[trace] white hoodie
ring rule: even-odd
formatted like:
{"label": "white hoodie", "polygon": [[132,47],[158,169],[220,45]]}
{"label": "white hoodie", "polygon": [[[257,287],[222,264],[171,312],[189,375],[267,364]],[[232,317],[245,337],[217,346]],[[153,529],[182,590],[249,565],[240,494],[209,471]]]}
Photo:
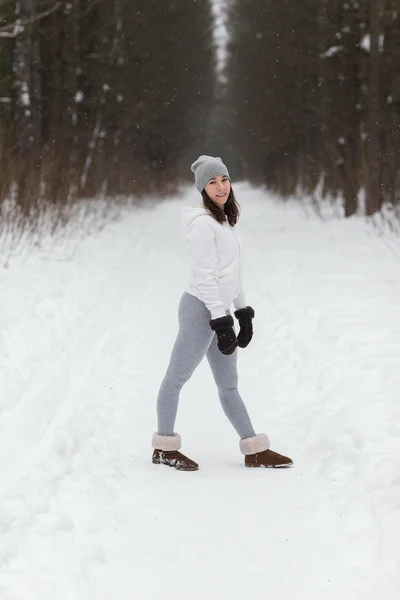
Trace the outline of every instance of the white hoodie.
{"label": "white hoodie", "polygon": [[214,319],[225,316],[232,302],[236,310],[245,307],[246,305],[241,279],[240,256],[240,243],[237,226],[231,227],[228,222],[220,224],[211,216],[203,206],[182,208],[182,232],[190,253],[192,266],[190,284],[186,291],[204,302],[211,314],[211,318]]}

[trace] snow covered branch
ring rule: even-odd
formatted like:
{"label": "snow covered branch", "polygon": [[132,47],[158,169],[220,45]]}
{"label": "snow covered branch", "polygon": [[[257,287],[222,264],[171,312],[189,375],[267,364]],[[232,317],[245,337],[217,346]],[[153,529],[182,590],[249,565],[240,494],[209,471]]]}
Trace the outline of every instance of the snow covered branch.
{"label": "snow covered branch", "polygon": [[61,8],[62,4],[61,2],[57,2],[55,6],[39,14],[24,21],[20,21],[14,22],[0,28],[0,38],[14,38],[18,35],[23,32],[26,26],[34,23],[39,21],[44,18],[56,12]]}

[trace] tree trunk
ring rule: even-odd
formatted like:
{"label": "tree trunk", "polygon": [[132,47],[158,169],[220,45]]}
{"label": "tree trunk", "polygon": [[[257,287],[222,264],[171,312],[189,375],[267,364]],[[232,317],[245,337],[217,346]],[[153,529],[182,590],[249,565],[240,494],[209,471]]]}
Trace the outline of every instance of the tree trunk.
{"label": "tree trunk", "polygon": [[[15,40],[13,59],[14,91],[14,118],[16,138],[18,167],[20,172],[19,181],[17,181],[19,198],[23,211],[28,213],[28,203],[27,199],[31,188],[32,192],[39,177],[39,152],[41,137],[41,90],[39,41],[38,36],[35,32],[35,26],[27,25],[24,31],[18,33]],[[36,0],[20,0],[18,4],[16,28],[21,27],[20,23],[36,17]]]}
{"label": "tree trunk", "polygon": [[369,0],[370,38],[370,58],[368,78],[368,95],[369,105],[368,128],[367,170],[366,189],[366,211],[367,215],[371,215],[377,212],[381,209],[382,201],[381,178],[381,154],[379,134],[380,132],[381,100],[380,93],[380,63],[381,61],[379,43],[380,43],[380,12],[381,4],[380,0]]}

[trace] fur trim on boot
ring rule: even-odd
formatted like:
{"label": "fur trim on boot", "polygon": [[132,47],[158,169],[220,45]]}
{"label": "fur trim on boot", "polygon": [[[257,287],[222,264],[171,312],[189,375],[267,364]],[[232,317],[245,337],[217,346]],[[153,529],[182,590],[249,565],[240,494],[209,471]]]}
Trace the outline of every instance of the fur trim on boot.
{"label": "fur trim on boot", "polygon": [[270,440],[266,434],[259,434],[253,437],[242,439],[239,443],[241,451],[243,455],[250,455],[262,452],[270,448]]}
{"label": "fur trim on boot", "polygon": [[175,434],[172,436],[167,436],[161,435],[157,433],[153,433],[152,444],[153,449],[156,449],[166,451],[178,451],[181,447],[181,438],[179,434]]}

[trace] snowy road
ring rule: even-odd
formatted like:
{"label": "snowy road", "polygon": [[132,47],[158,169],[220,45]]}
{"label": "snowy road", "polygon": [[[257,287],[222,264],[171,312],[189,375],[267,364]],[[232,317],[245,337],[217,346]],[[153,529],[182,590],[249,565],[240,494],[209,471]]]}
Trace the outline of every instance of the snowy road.
{"label": "snowy road", "polygon": [[273,448],[294,457],[295,467],[281,471],[244,469],[235,433],[222,413],[207,362],[202,364],[182,393],[177,429],[183,438],[183,451],[200,463],[199,473],[181,473],[151,465],[151,438],[155,425],[155,399],[176,332],[176,307],[185,285],[188,264],[179,235],[179,207],[192,200],[189,196],[133,212],[83,242],[66,257],[36,250],[25,260],[16,259],[0,273],[0,600],[155,600],[161,596],[178,600],[213,598],[271,597],[275,600],[395,600],[400,586],[400,561],[397,538],[400,527],[399,493],[400,419],[400,261],[400,251],[360,219],[320,221],[292,204],[277,204],[263,192],[240,185],[236,192],[243,209],[242,234],[245,245],[245,284],[248,300],[256,310],[254,341],[239,356],[240,389],[257,431],[269,433]]}

